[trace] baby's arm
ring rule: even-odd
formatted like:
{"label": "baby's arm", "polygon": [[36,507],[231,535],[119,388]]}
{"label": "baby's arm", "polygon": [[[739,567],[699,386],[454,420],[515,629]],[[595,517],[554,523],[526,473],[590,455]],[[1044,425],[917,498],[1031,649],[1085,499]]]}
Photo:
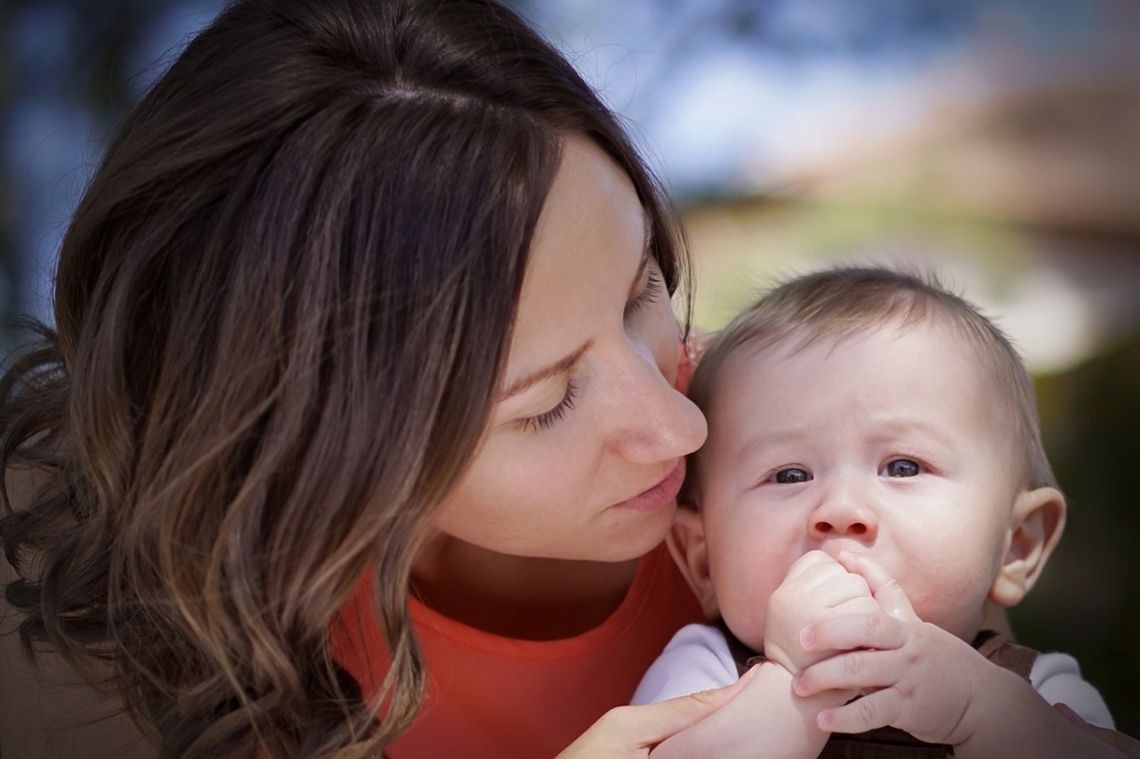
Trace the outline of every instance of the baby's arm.
{"label": "baby's arm", "polygon": [[[808,698],[798,698],[791,691],[792,674],[822,654],[804,652],[798,641],[799,631],[807,624],[839,614],[865,611],[875,603],[864,579],[850,573],[827,555],[816,551],[801,557],[789,570],[787,577],[768,602],[765,635],[765,652],[770,659],[751,670],[749,682],[730,702],[693,726],[667,740],[653,751],[654,758],[704,756],[731,757],[754,757],[760,752],[766,757],[815,757],[829,736],[816,726],[819,711],[842,704],[851,694],[844,692],[819,692]],[[689,678],[663,673],[656,663],[637,692],[641,698],[647,683],[656,682],[667,691],[670,683]],[[709,669],[712,662],[706,655],[703,667]],[[691,656],[691,667],[699,663]]]}
{"label": "baby's arm", "polygon": [[867,559],[841,556],[841,561],[864,576],[881,605],[894,613],[864,614],[824,620],[806,627],[802,639],[807,649],[843,649],[849,652],[810,666],[795,679],[793,688],[803,696],[844,688],[874,691],[852,703],[822,711],[818,717],[820,728],[835,732],[858,733],[889,725],[906,731],[926,742],[952,744],[958,757],[1024,756],[1041,757],[1119,757],[1115,749],[1065,718],[1040,697],[1025,679],[986,660],[962,640],[936,626],[919,620],[894,581]]}
{"label": "baby's arm", "polygon": [[792,675],[780,665],[767,661],[756,666],[746,676],[750,678],[746,686],[726,704],[697,723],[660,744],[651,753],[652,759],[689,758],[696,756],[713,756],[726,759],[763,756],[769,759],[797,759],[817,756],[829,736],[817,727],[816,718],[822,710],[842,704],[845,695],[832,692],[819,693],[807,698],[793,696],[791,688]]}

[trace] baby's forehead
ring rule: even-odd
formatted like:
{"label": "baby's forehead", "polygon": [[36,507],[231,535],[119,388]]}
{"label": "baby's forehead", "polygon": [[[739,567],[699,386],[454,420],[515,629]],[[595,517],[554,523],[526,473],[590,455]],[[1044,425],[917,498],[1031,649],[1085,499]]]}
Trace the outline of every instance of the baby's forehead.
{"label": "baby's forehead", "polygon": [[[904,371],[910,384],[900,389],[900,403],[913,390],[934,384],[943,386],[947,395],[970,405],[994,423],[986,428],[1004,436],[1013,422],[1015,402],[1008,382],[1004,381],[997,361],[951,321],[928,314],[918,319],[893,319],[862,324],[845,324],[833,329],[802,328],[756,335],[753,339],[742,341],[720,356],[713,376],[708,378],[704,406],[712,434],[717,426],[732,427],[755,425],[760,421],[739,412],[752,396],[768,396],[769,404],[809,411],[815,394],[833,382],[854,393],[877,391],[879,385],[897,387],[897,374]],[[961,381],[948,387],[941,376],[952,368]]]}

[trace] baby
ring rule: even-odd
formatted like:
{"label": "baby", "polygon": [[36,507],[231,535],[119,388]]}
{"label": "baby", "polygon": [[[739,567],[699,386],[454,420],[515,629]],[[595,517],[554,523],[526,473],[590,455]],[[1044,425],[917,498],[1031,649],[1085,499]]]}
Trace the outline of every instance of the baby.
{"label": "baby", "polygon": [[1015,350],[1001,332],[966,301],[921,278],[878,268],[838,268],[789,281],[747,310],[711,341],[694,376],[690,394],[709,419],[709,440],[694,458],[670,548],[714,625],[682,628],[646,675],[633,703],[654,701],[733,683],[755,658],[764,661],[729,705],[657,749],[654,755],[827,756],[1115,756],[1114,750],[1048,704],[1064,704],[1090,724],[1112,727],[1104,702],[1068,655],[1035,653],[986,628],[1032,589],[1062,533],[1066,507],[1042,448],[1031,381]]}

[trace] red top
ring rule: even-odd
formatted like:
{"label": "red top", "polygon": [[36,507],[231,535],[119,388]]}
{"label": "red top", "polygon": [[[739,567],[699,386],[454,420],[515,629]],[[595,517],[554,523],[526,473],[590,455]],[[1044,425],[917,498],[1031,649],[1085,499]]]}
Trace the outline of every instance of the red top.
{"label": "red top", "polygon": [[[552,757],[568,745],[609,708],[628,703],[643,674],[679,626],[702,619],[701,610],[663,545],[643,557],[626,597],[616,611],[598,627],[572,638],[549,641],[516,640],[477,630],[440,615],[415,599],[410,599],[412,619],[422,647],[428,679],[426,699],[416,723],[385,751],[393,759],[408,757]],[[372,575],[369,571],[341,613],[342,624],[335,624],[331,642],[334,658],[358,681],[366,698],[375,694],[387,668],[388,651],[372,608]]]}

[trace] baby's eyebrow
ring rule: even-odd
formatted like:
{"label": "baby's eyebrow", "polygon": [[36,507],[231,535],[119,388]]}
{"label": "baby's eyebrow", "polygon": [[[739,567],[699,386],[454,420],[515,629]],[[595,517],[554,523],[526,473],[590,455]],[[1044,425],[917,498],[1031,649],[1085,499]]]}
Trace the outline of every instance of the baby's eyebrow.
{"label": "baby's eyebrow", "polygon": [[756,456],[759,449],[768,446],[793,443],[802,440],[810,435],[794,430],[780,431],[764,430],[742,442],[737,449],[734,457],[734,461],[746,461]]}
{"label": "baby's eyebrow", "polygon": [[[873,432],[868,434],[868,439],[884,442],[903,435],[921,435],[924,440],[948,449],[957,449],[963,442],[936,424],[924,419],[909,417],[890,417],[876,421]],[[736,449],[733,460],[737,462],[746,462],[756,457],[763,448],[776,445],[793,445],[818,438],[819,432],[789,428],[780,430],[765,429],[743,441]]]}
{"label": "baby's eyebrow", "polygon": [[884,437],[898,436],[910,433],[917,433],[922,435],[925,439],[949,448],[957,448],[962,442],[957,437],[938,425],[927,420],[918,418],[901,417],[896,419],[888,419],[880,423],[880,430]]}

